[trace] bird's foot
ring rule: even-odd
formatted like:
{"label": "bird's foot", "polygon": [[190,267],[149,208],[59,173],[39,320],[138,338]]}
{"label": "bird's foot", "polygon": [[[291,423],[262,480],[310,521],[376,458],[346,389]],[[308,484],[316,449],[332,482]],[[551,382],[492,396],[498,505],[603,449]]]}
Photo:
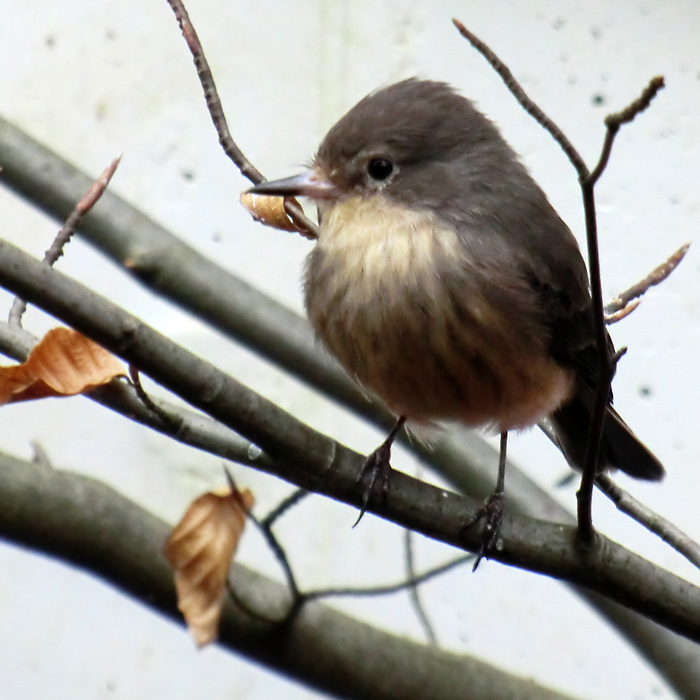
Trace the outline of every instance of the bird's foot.
{"label": "bird's foot", "polygon": [[391,471],[390,461],[392,440],[388,439],[371,453],[367,457],[357,478],[357,482],[365,482],[365,484],[359,516],[353,526],[354,527],[359,523],[366,511],[371,497],[376,485],[380,484],[381,490],[380,492],[382,501],[386,500],[389,489],[389,475]]}
{"label": "bird's foot", "polygon": [[465,525],[463,529],[467,530],[479,522],[483,522],[482,537],[481,546],[479,550],[472,570],[475,571],[483,557],[488,555],[492,551],[496,544],[504,516],[505,506],[505,499],[503,491],[495,491],[486,500],[474,516]]}

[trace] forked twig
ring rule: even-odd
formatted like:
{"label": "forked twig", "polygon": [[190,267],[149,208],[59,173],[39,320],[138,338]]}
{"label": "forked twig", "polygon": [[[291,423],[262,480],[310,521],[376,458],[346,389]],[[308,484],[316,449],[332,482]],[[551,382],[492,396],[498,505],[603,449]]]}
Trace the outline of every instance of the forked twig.
{"label": "forked twig", "polygon": [[663,79],[658,77],[653,79],[638,98],[622,111],[608,116],[605,121],[607,130],[600,158],[592,173],[578,152],[563,132],[526,93],[505,64],[487,45],[472,33],[459,20],[453,19],[453,23],[458,30],[491,65],[520,104],[535,120],[549,132],[565,153],[577,172],[582,193],[586,228],[591,292],[599,366],[585,462],[580,488],[577,494],[578,508],[578,535],[583,542],[590,543],[593,539],[595,532],[592,520],[592,498],[610,386],[614,372],[615,365],[610,355],[603,304],[594,191],[595,185],[607,165],[615,136],[621,125],[630,122],[641,112],[647,108],[654,97],[663,86]]}
{"label": "forked twig", "polygon": [[633,311],[640,304],[640,299],[650,288],[663,282],[676,268],[683,259],[691,245],[687,243],[682,246],[666,260],[655,268],[644,278],[608,302],[605,307],[606,323],[610,324],[619,321]]}
{"label": "forked twig", "polygon": [[[284,549],[275,536],[270,525],[258,519],[246,505],[241,501],[241,508],[244,509],[248,518],[257,528],[263,536],[266,542],[277,559],[284,573],[287,580],[287,585],[295,602],[301,597],[298,585],[288,558]],[[224,471],[227,481],[232,493],[238,493],[239,491],[229,470],[224,466]]]}
{"label": "forked twig", "polygon": [[592,502],[595,479],[598,472],[599,455],[611,383],[616,369],[616,362],[610,355],[602,297],[602,287],[594,191],[595,185],[607,166],[616,134],[622,124],[631,122],[636,116],[647,108],[654,97],[664,85],[662,78],[654,77],[641,95],[620,112],[609,115],[605,121],[607,131],[599,160],[592,172],[580,179],[586,224],[590,276],[599,366],[592,416],[583,474],[577,497],[578,509],[579,537],[585,542],[592,542],[595,533],[592,521]]}
{"label": "forked twig", "polygon": [[608,115],[605,119],[607,129],[602,151],[598,164],[590,176],[591,183],[595,184],[607,166],[614,140],[621,126],[632,121],[639,114],[648,108],[651,102],[659,91],[664,87],[664,76],[655,76],[649,83],[640,96],[619,112]]}
{"label": "forked twig", "polygon": [[[245,511],[247,516],[260,532],[284,571],[292,601],[289,610],[279,619],[272,618],[251,608],[236,592],[231,582],[227,579],[226,588],[233,602],[253,617],[267,622],[279,624],[288,620],[308,601],[329,597],[364,597],[390,594],[407,590],[411,596],[419,585],[462,564],[474,560],[474,554],[465,555],[418,575],[412,574],[405,580],[398,583],[364,588],[352,587],[319,589],[303,592],[299,588],[286,552],[272,530],[274,523],[292,507],[311,493],[304,489],[297,489],[263,518],[259,520],[242,501],[241,506]],[[421,622],[431,643],[435,644],[435,636],[428,621],[421,618]],[[228,469],[224,468],[226,478],[232,493],[237,493],[238,489],[232,476]]]}

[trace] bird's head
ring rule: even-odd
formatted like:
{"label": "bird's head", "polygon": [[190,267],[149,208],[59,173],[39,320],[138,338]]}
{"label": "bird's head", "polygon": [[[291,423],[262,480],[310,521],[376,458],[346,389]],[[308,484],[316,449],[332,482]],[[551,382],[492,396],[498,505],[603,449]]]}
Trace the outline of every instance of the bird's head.
{"label": "bird's head", "polygon": [[461,180],[469,175],[477,165],[488,161],[474,156],[486,154],[502,142],[494,125],[467,100],[445,83],[411,78],[372,93],[362,100],[334,125],[323,140],[309,170],[289,178],[261,183],[251,189],[251,193],[290,196],[306,196],[316,201],[323,208],[352,197],[368,197],[379,193],[396,203],[408,204],[413,208],[434,208],[453,195]]}

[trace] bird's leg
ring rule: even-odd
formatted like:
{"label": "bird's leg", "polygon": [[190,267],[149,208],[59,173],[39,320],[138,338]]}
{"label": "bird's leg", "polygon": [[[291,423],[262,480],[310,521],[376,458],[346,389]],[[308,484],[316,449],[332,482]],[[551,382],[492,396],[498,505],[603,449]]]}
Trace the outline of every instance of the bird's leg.
{"label": "bird's leg", "polygon": [[500,449],[497,482],[495,491],[488,497],[472,519],[466,524],[464,529],[468,529],[478,522],[483,520],[484,524],[482,543],[472,570],[476,570],[482,558],[492,550],[496,543],[504,515],[504,496],[507,442],[508,431],[502,431],[500,438]]}
{"label": "bird's leg", "polygon": [[365,513],[371,496],[378,479],[381,479],[381,488],[382,498],[386,499],[388,493],[389,483],[388,479],[391,468],[390,461],[392,445],[406,421],[406,416],[400,416],[385,441],[367,457],[357,479],[358,482],[369,479],[364,492],[359,515],[353,527],[357,525]]}

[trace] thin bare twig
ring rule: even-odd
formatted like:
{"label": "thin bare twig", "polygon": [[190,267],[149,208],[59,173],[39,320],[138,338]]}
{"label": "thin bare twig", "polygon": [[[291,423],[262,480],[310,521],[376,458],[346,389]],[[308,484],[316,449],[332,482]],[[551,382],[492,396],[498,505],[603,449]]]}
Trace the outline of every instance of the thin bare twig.
{"label": "thin bare twig", "polygon": [[141,384],[139,370],[135,366],[130,364],[128,369],[129,376],[137,396],[147,410],[154,414],[168,429],[170,433],[176,434],[182,425],[184,419],[181,414],[166,410],[164,406],[157,403],[151,399]]}
{"label": "thin bare twig", "polygon": [[[241,151],[231,135],[212,72],[205,55],[203,48],[185,7],[181,0],[167,0],[175,15],[189,49],[193,57],[198,76],[204,93],[206,103],[223,149],[226,154],[234,163],[243,175],[256,185],[266,179],[262,174]],[[318,238],[318,227],[306,216],[298,203],[285,198],[285,211],[299,228],[302,235],[309,238]]]}
{"label": "thin bare twig", "polygon": [[627,315],[637,307],[639,303],[638,299],[646,293],[650,288],[663,282],[676,268],[683,259],[689,249],[690,243],[687,243],[674,252],[669,258],[655,268],[644,278],[608,302],[605,307],[606,323],[613,323]]}
{"label": "thin bare twig", "polygon": [[[117,156],[102,173],[83,196],[68,217],[49,248],[45,253],[43,262],[49,266],[53,266],[58,259],[63,255],[63,250],[72,237],[85,214],[91,210],[108,186],[121,160],[121,156]],[[23,299],[16,297],[11,308],[8,320],[10,324],[21,326],[21,319],[26,310],[26,303]]]}
{"label": "thin bare twig", "polygon": [[[288,587],[293,599],[293,608],[295,608],[298,602],[302,597],[288,557],[284,549],[275,536],[270,526],[266,525],[264,521],[260,521],[245,504],[241,498],[240,503],[240,507],[245,510],[247,517],[257,528],[263,536],[267,544],[275,556],[286,577]],[[238,493],[239,491],[229,470],[224,465],[224,471],[227,481],[232,493]]]}
{"label": "thin bare twig", "polygon": [[609,313],[606,309],[605,316],[605,321],[606,325],[611,325],[625,318],[629,315],[638,307],[641,301],[638,299],[632,301],[624,307],[616,311]]}
{"label": "thin bare twig", "polygon": [[596,484],[601,492],[605,494],[616,506],[620,511],[628,515],[638,522],[651,532],[657,535],[694,565],[700,569],[700,545],[674,525],[637,500],[619,486],[606,474],[599,474],[596,479]]}
{"label": "thin bare twig", "polygon": [[589,172],[583,159],[570,141],[554,121],[546,115],[542,109],[530,98],[505,64],[495,53],[492,49],[469,30],[458,20],[453,18],[452,22],[463,37],[484,57],[497,73],[522,107],[529,114],[543,127],[549,132],[565,153],[580,176]]}
{"label": "thin bare twig", "polygon": [[647,109],[657,94],[665,85],[664,76],[655,76],[637,99],[632,102],[625,108],[619,112],[608,115],[605,120],[606,126],[610,129],[617,129],[623,124],[631,122],[636,116]]}
{"label": "thin bare twig", "polygon": [[[224,465],[224,471],[231,493],[236,496],[239,507],[246,513],[247,519],[251,521],[261,533],[278,561],[285,574],[291,599],[288,609],[278,617],[273,617],[265,613],[260,612],[252,608],[246,600],[238,593],[229,576],[225,580],[225,588],[232,602],[237,605],[240,609],[253,618],[263,622],[276,625],[284,623],[297,611],[303,602],[303,598],[299,591],[290,563],[285,551],[266,522],[269,517],[262,520],[258,519],[240,496],[240,492],[229,470]],[[299,493],[301,489],[294,493]]]}
{"label": "thin bare twig", "polygon": [[414,533],[409,529],[404,529],[404,541],[405,559],[407,576],[410,582],[407,590],[410,601],[429,644],[433,646],[437,646],[437,637],[433,627],[425,610],[421,599],[418,584],[416,580],[417,575],[415,569],[414,546]]}
{"label": "thin bare twig", "polygon": [[592,519],[592,504],[594,480],[597,473],[605,417],[609,400],[610,389],[615,367],[611,360],[602,299],[602,288],[594,192],[594,181],[588,176],[580,180],[582,193],[586,226],[588,256],[595,338],[598,358],[598,365],[593,407],[581,481],[577,496],[578,537],[583,543],[591,544],[595,536],[595,531]]}
{"label": "thin bare twig", "polygon": [[475,554],[468,554],[429,570],[413,578],[393,584],[363,588],[332,588],[315,590],[302,594],[306,600],[332,597],[365,597],[391,594],[409,589],[425,582],[461,565],[473,561]]}
{"label": "thin bare twig", "polygon": [[274,523],[290,509],[296,505],[305,498],[311,494],[307,489],[297,489],[286,498],[266,516],[261,520],[261,524],[267,528],[271,528]]}
{"label": "thin bare twig", "polygon": [[242,174],[254,184],[262,182],[265,178],[245,156],[231,136],[212,73],[199,38],[191,22],[188,12],[180,0],[167,0],[175,15],[184,38],[193,57],[198,77],[202,86],[207,106],[219,137],[219,141],[225,153],[234,163]]}
{"label": "thin bare twig", "polygon": [[659,91],[664,87],[664,78],[656,75],[649,83],[640,96],[619,112],[610,114],[604,119],[607,130],[601,155],[598,163],[590,176],[591,185],[595,184],[607,166],[614,140],[621,126],[634,120],[636,116],[648,108],[651,102]]}

